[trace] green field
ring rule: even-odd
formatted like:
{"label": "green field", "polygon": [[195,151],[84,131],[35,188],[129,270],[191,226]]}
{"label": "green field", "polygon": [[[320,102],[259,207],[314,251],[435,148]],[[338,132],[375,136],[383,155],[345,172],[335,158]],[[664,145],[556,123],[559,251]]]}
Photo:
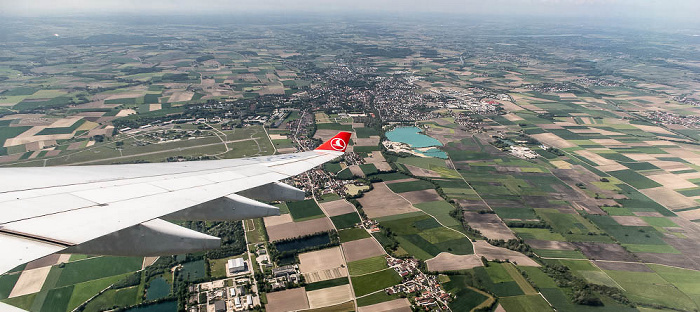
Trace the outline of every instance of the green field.
{"label": "green field", "polygon": [[559,241],[566,241],[566,239],[560,234],[552,231],[548,229],[528,228],[512,228],[513,231],[518,234],[521,238],[526,239],[548,240]]}
{"label": "green field", "polygon": [[2,147],[7,139],[13,138],[26,131],[33,127],[29,126],[19,126],[17,127],[0,127],[0,156],[7,154],[7,148]]}
{"label": "green field", "polygon": [[226,264],[229,258],[223,258],[219,259],[208,259],[210,271],[210,276],[213,277],[220,278],[224,278],[228,275],[227,274]]}
{"label": "green field", "polygon": [[700,272],[692,270],[689,270],[653,264],[646,265],[649,267],[660,276],[686,294],[694,301],[696,305],[700,305],[700,284],[698,284],[698,280],[700,280]]}
{"label": "green field", "polygon": [[419,259],[426,260],[431,258],[437,255],[441,252],[450,252],[454,254],[470,254],[473,252],[471,242],[466,236],[459,232],[442,226],[436,220],[429,216],[422,213],[410,213],[408,214],[379,218],[380,225],[390,230],[395,236],[393,237],[405,251]]}
{"label": "green field", "polygon": [[371,136],[379,136],[379,132],[372,128],[361,127],[363,128],[355,128],[354,130],[358,138],[368,138]]}
{"label": "green field", "polygon": [[113,276],[86,282],[75,284],[67,306],[69,310],[72,310],[81,304],[107,287],[127,276],[128,275],[116,275],[118,276]]}
{"label": "green field", "polygon": [[353,152],[360,154],[361,153],[370,153],[374,151],[380,151],[380,148],[377,146],[354,146],[353,148]]}
{"label": "green field", "polygon": [[65,312],[74,289],[73,285],[70,286],[62,287],[49,290],[46,296],[46,299],[43,304],[40,311],[43,312]]}
{"label": "green field", "polygon": [[388,295],[384,292],[377,292],[357,299],[357,303],[358,307],[362,307],[379,303],[389,301],[400,298],[399,294]]}
{"label": "green field", "polygon": [[600,228],[623,244],[650,245],[666,245],[666,243],[661,239],[663,235],[657,231],[654,227],[648,226],[622,226],[609,216],[595,215],[591,215],[587,217]]}
{"label": "green field", "polygon": [[676,254],[680,254],[681,252],[677,250],[677,249],[670,245],[662,244],[622,244],[628,251],[636,253],[638,252],[643,253],[659,253]]}
{"label": "green field", "polygon": [[276,204],[274,206],[279,208],[281,214],[288,214],[290,213],[289,209],[287,205],[288,204],[284,202],[280,202],[282,203]]}
{"label": "green field", "polygon": [[[626,296],[634,302],[650,304],[661,304],[670,307],[683,310],[690,310],[697,309],[697,304],[675,286],[656,273],[640,272],[614,271],[605,270],[605,272],[626,290]],[[697,285],[692,287],[697,290]]]}
{"label": "green field", "polygon": [[512,207],[492,207],[493,211],[502,219],[513,219],[528,220],[537,219],[533,209],[526,207],[510,208]]}
{"label": "green field", "polygon": [[12,107],[13,109],[21,111],[30,111],[35,109],[44,108],[55,108],[67,106],[71,104],[72,97],[68,96],[59,96],[49,99],[25,99],[20,102]]}
{"label": "green field", "polygon": [[375,273],[354,277],[351,278],[355,296],[362,296],[397,284],[402,281],[401,277],[392,269],[387,269]]}
{"label": "green field", "polygon": [[518,285],[524,293],[526,295],[536,295],[537,291],[533,287],[523,276],[513,264],[508,263],[501,265],[507,272],[510,276]]}
{"label": "green field", "polygon": [[356,224],[361,222],[360,218],[357,213],[353,212],[345,214],[331,217],[330,218],[331,220],[337,229],[341,229],[350,228],[354,226]]}
{"label": "green field", "polygon": [[376,174],[379,172],[374,164],[363,164],[358,166],[360,167],[360,168],[365,175],[371,175]]}
{"label": "green field", "polygon": [[436,187],[432,183],[422,180],[416,181],[402,182],[386,184],[390,189],[396,193],[401,193],[405,192],[422,190],[427,189],[433,189]]}
{"label": "green field", "polygon": [[56,286],[63,286],[70,285],[111,276],[118,275],[139,270],[142,266],[143,258],[137,257],[97,257],[89,259],[75,262],[70,262],[65,264]]}
{"label": "green field", "polygon": [[386,258],[383,256],[377,256],[375,257],[369,258],[351,262],[348,263],[349,274],[352,276],[361,275],[378,271],[388,268]]}
{"label": "green field", "polygon": [[667,218],[663,217],[639,217],[651,226],[658,227],[678,227],[678,225],[671,220]]}
{"label": "green field", "polygon": [[329,193],[321,196],[317,199],[319,203],[321,203],[333,201],[341,199],[342,198],[338,195],[333,193]]}
{"label": "green field", "polygon": [[115,306],[129,306],[137,303],[138,293],[138,286],[134,286],[132,287],[106,291],[91,301],[86,306],[85,311],[100,311],[110,309]]}
{"label": "green field", "polygon": [[8,297],[12,290],[20,275],[19,273],[11,273],[13,274],[8,274],[0,275],[0,299],[5,299]]}
{"label": "green field", "polygon": [[39,88],[31,87],[19,87],[8,90],[4,91],[5,92],[0,93],[0,95],[5,96],[14,96],[27,95],[31,95],[40,90]]}
{"label": "green field", "polygon": [[266,241],[266,231],[264,225],[263,218],[253,219],[245,220],[245,226],[246,230],[245,234],[247,239],[249,243],[253,244],[254,243],[258,243]]}
{"label": "green field", "polygon": [[662,185],[632,170],[620,170],[616,171],[607,172],[611,175],[617,178],[638,189],[644,189],[658,187]]}
{"label": "green field", "polygon": [[276,149],[290,148],[294,147],[294,146],[293,142],[289,139],[277,139],[272,141]]}
{"label": "green field", "polygon": [[349,168],[345,168],[337,173],[336,176],[339,179],[347,180],[352,179],[355,177]]}
{"label": "green field", "polygon": [[331,173],[337,173],[342,170],[342,168],[340,164],[336,162],[328,162],[323,165],[324,170],[325,170]]}
{"label": "green field", "polygon": [[381,179],[383,181],[389,181],[405,179],[410,178],[410,177],[404,174],[396,172],[391,172],[393,173],[381,173],[373,176],[373,178],[377,179]]}
{"label": "green field", "polygon": [[570,214],[562,213],[558,210],[554,209],[535,209],[535,211],[540,217],[551,225],[554,230],[566,236],[566,234],[585,234],[589,235],[594,234],[600,234],[600,230],[597,228],[587,220],[577,214]]}
{"label": "green field", "polygon": [[54,128],[47,128],[43,129],[35,135],[43,135],[64,134],[69,134],[73,132],[87,121],[85,119],[81,119],[77,121],[72,125],[68,127]]}
{"label": "green field", "polygon": [[308,291],[318,290],[320,289],[338,286],[348,284],[349,282],[348,278],[346,277],[342,277],[340,278],[332,279],[308,284],[305,286],[305,290]]}
{"label": "green field", "polygon": [[317,218],[324,217],[323,212],[313,199],[301,201],[295,202],[287,202],[287,206],[295,222],[299,222],[313,219]]}
{"label": "green field", "polygon": [[456,299],[449,304],[449,307],[454,311],[469,311],[476,307],[489,298],[483,294],[472,289],[471,287],[474,283],[472,275],[451,275],[446,277],[450,280],[443,284],[445,290],[456,295]]}
{"label": "green field", "polygon": [[524,295],[524,293],[516,281],[514,281],[510,275],[500,263],[489,263],[489,267],[478,267],[473,269],[475,275],[480,282],[480,285],[491,291],[496,295],[500,297]]}
{"label": "green field", "polygon": [[341,243],[357,240],[371,237],[371,236],[365,229],[359,228],[352,228],[348,229],[343,229],[338,231],[339,238]]}
{"label": "green field", "polygon": [[413,205],[420,209],[436,218],[443,226],[455,229],[461,232],[464,232],[461,222],[449,215],[455,208],[453,205],[443,200],[439,200],[441,201],[427,202]]}
{"label": "green field", "polygon": [[538,255],[544,258],[557,258],[580,259],[586,259],[585,255],[583,255],[580,251],[574,250],[555,250],[537,249],[532,250]]}
{"label": "green field", "polygon": [[401,164],[414,166],[419,167],[424,169],[428,169],[432,170],[436,167],[443,167],[443,168],[447,167],[445,160],[436,158],[428,157],[401,157],[403,158],[398,158],[396,162]]}
{"label": "green field", "polygon": [[325,129],[335,130],[342,131],[349,131],[351,132],[353,130],[351,125],[344,125],[337,123],[322,123],[316,125],[318,130]]}
{"label": "green field", "polygon": [[520,266],[519,269],[525,272],[529,280],[531,280],[534,284],[536,286],[540,288],[556,288],[556,282],[538,267],[532,267]]}
{"label": "green field", "polygon": [[25,310],[30,310],[30,309],[38,294],[39,293],[34,293],[32,294],[31,294],[15,297],[2,300],[2,302]]}
{"label": "green field", "polygon": [[541,296],[537,295],[523,295],[525,296],[506,297],[499,300],[502,306],[508,311],[538,312],[543,311],[553,311],[549,305]]}

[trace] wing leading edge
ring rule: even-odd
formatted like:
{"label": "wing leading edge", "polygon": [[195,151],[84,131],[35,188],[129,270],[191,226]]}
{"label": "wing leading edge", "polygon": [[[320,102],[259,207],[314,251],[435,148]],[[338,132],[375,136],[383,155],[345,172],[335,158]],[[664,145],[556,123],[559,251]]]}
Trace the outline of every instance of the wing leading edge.
{"label": "wing leading edge", "polygon": [[[218,238],[191,231],[159,219],[165,216],[174,219],[238,220],[279,214],[279,209],[242,196],[256,197],[267,200],[274,199],[269,190],[278,191],[279,199],[302,198],[304,193],[277,181],[305,172],[343,154],[349,142],[350,132],[341,132],[314,151],[241,159],[155,164],[33,168],[0,168],[0,176],[12,176],[15,183],[0,182],[0,206],[4,212],[0,216],[0,245],[4,252],[0,259],[0,272],[5,272],[23,263],[57,252],[71,252],[123,255],[151,255],[190,252],[218,247]],[[172,248],[149,249],[155,242],[165,243]],[[135,242],[128,245],[124,241]]]}

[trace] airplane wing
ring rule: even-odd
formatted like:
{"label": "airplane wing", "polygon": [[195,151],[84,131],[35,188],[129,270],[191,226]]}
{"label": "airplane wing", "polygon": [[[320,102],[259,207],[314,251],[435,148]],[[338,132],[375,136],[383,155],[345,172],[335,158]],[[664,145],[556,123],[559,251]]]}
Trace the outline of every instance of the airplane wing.
{"label": "airplane wing", "polygon": [[250,199],[279,200],[298,200],[304,198],[304,192],[277,181],[297,175],[342,155],[349,141],[350,132],[341,132],[315,150],[307,152],[239,159],[169,163],[33,168],[0,168],[0,251],[0,272],[5,272],[23,263],[57,252],[114,255],[164,255],[197,251],[219,247],[219,238],[193,231],[163,220],[239,220],[280,214],[278,208]]}

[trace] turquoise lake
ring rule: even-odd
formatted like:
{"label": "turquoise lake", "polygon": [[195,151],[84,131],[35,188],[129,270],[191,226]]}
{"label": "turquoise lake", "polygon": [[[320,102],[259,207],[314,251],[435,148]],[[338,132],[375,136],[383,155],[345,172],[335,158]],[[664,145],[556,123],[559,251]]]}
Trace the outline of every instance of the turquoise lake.
{"label": "turquoise lake", "polygon": [[[418,148],[422,148],[438,146],[442,146],[441,142],[436,139],[420,133],[421,129],[416,127],[397,127],[385,134],[388,139],[392,141],[406,143],[415,149]],[[447,155],[445,152],[437,148],[433,148],[426,151],[415,151],[421,154],[431,157],[446,159]]]}
{"label": "turquoise lake", "polygon": [[447,154],[443,151],[439,149],[435,148],[424,151],[417,151],[417,152],[429,157],[441,158],[442,159],[447,159]]}

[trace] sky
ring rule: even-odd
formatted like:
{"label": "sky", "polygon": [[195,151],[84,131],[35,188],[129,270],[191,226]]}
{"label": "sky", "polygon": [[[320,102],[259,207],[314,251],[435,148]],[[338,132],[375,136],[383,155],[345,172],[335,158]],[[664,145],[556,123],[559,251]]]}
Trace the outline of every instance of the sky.
{"label": "sky", "polygon": [[407,0],[399,1],[377,0],[344,0],[340,1],[320,0],[141,0],[0,0],[0,15],[69,15],[92,14],[114,14],[123,13],[148,15],[171,14],[232,14],[254,12],[258,13],[271,12],[283,12],[335,13],[364,12],[398,14],[410,14],[424,12],[454,14],[546,16],[559,17],[589,17],[666,20],[679,22],[696,19],[700,14],[700,0],[427,0]]}

